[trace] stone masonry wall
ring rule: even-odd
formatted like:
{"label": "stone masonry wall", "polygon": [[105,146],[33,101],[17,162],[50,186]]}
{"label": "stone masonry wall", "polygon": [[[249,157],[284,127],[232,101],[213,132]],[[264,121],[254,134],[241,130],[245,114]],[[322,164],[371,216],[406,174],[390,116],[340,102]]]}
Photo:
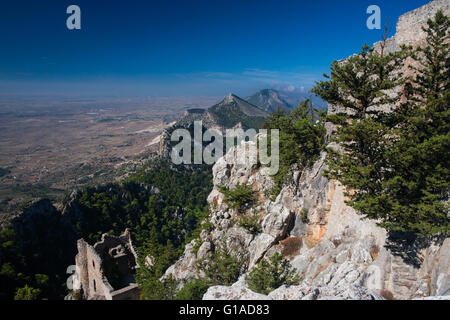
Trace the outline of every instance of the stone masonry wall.
{"label": "stone masonry wall", "polygon": [[[78,268],[83,296],[83,299],[90,300],[138,300],[140,292],[137,285],[134,280],[134,276],[135,270],[138,266],[136,253],[132,245],[130,235],[128,229],[119,237],[104,234],[101,241],[92,246],[82,239],[78,240],[78,253],[75,259]],[[114,288],[108,279],[108,275],[114,266],[118,268],[114,271],[119,273],[125,285]]]}

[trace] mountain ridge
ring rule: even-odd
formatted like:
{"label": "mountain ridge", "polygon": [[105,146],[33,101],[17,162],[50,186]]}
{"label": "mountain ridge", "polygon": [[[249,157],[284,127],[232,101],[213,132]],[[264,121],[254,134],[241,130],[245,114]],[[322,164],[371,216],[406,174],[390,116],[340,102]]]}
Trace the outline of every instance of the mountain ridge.
{"label": "mountain ridge", "polygon": [[285,111],[293,108],[292,104],[285,100],[287,97],[283,95],[278,91],[274,89],[264,89],[246,98],[247,101],[255,105],[268,112],[274,112],[278,110],[278,108]]}
{"label": "mountain ridge", "polygon": [[206,109],[201,109],[199,108],[186,110],[181,118],[176,123],[174,127],[191,127],[195,121],[202,121],[204,127],[208,129],[210,128],[214,128],[222,130],[238,126],[246,129],[251,128],[258,128],[259,126],[269,114],[269,113],[263,110],[243,99],[232,93],[229,93],[222,101]]}

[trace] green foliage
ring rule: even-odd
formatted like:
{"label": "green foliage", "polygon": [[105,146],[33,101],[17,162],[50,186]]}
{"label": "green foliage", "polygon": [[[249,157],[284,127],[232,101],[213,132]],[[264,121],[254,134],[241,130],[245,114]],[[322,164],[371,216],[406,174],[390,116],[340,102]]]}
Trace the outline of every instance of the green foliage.
{"label": "green foliage", "polygon": [[207,198],[212,189],[212,170],[211,166],[204,165],[192,166],[175,166],[171,164],[169,160],[157,159],[156,161],[152,161],[147,165],[136,173],[130,176],[127,181],[131,182],[148,184],[159,189],[161,195],[167,203],[173,206],[177,206],[186,208],[190,210],[199,209],[204,211],[207,206]]}
{"label": "green foliage", "polygon": [[267,260],[268,259],[262,259],[250,273],[246,279],[250,289],[258,293],[267,294],[280,287],[283,285],[289,286],[298,284],[300,280],[296,274],[289,261],[283,258],[281,254],[277,252]]}
{"label": "green foliage", "polygon": [[209,282],[207,280],[203,279],[194,279],[184,285],[182,289],[177,293],[174,299],[177,300],[202,300],[203,296],[206,292],[210,286]]}
{"label": "green foliage", "polygon": [[303,208],[300,213],[300,218],[301,222],[307,224],[305,223],[309,223],[308,212],[309,211],[305,208]]}
{"label": "green foliage", "polygon": [[[155,203],[146,206],[154,213],[147,214],[143,212],[139,214],[140,225],[133,228],[137,234],[139,248],[138,252],[141,268],[138,269],[136,279],[142,291],[141,298],[147,300],[161,300],[174,299],[176,292],[177,282],[173,279],[159,280],[169,266],[174,263],[182,252],[185,244],[199,237],[201,230],[208,227],[207,224],[200,224],[209,214],[206,198],[212,189],[212,174],[210,166],[191,167],[185,166],[173,166],[168,162],[160,160],[151,163],[129,178],[128,182],[145,183],[159,188],[162,204],[158,207]],[[155,265],[150,269],[145,267],[144,258],[148,255],[154,257]],[[162,211],[162,215],[157,213]]]}
{"label": "green foliage", "polygon": [[37,300],[41,292],[39,289],[37,289],[30,287],[27,284],[25,287],[17,289],[16,293],[14,297],[14,300]]}
{"label": "green foliage", "polygon": [[[163,276],[166,269],[173,264],[182,252],[181,248],[176,248],[169,242],[164,245],[154,239],[149,239],[145,244],[138,249],[138,262],[141,267],[137,269],[136,278],[137,282],[141,290],[141,299],[146,300],[172,300],[176,293],[177,282],[171,278],[162,281],[158,280]],[[145,258],[148,256],[153,257],[154,265],[150,268],[146,267]]]}
{"label": "green foliage", "polygon": [[44,274],[35,274],[35,280],[38,286],[41,287],[46,287],[49,283],[49,276]]}
{"label": "green foliage", "polygon": [[261,226],[260,219],[257,213],[256,212],[248,216],[249,215],[244,215],[240,216],[238,221],[238,225],[243,228],[250,232],[251,234],[256,235],[260,233],[261,233]]}
{"label": "green foliage", "polygon": [[[157,262],[151,274],[138,274],[139,284],[149,294],[143,298],[164,298],[162,287],[171,287],[170,282],[160,284],[157,280],[163,273],[181,254],[185,244],[198,235],[201,221],[205,219],[209,213],[206,199],[212,188],[212,176],[210,166],[196,167],[172,166],[169,162],[161,161],[152,162],[123,182],[83,189],[71,202],[70,206],[76,208],[77,215],[68,215],[63,222],[60,213],[36,215],[31,226],[18,222],[16,227],[20,230],[20,236],[11,228],[6,228],[0,231],[0,299],[13,299],[17,290],[27,285],[40,290],[40,298],[59,299],[68,293],[65,284],[67,278],[66,267],[72,264],[76,251],[76,239],[83,238],[92,244],[99,240],[103,233],[120,235],[126,228],[130,229],[134,245],[139,248],[139,254],[151,254]],[[151,187],[157,187],[160,192],[153,192]],[[69,205],[67,196],[65,204]],[[139,272],[147,268],[139,268]]]}
{"label": "green foliage", "polygon": [[290,170],[295,165],[301,170],[311,165],[316,161],[324,147],[324,138],[326,130],[322,124],[323,117],[315,123],[314,114],[310,105],[310,100],[305,100],[294,110],[287,113],[279,110],[279,111],[269,116],[263,124],[263,128],[268,129],[280,129],[279,148],[279,172],[274,176],[275,186],[271,192],[272,196],[275,197],[279,194],[283,186],[288,180]]}
{"label": "green foliage", "polygon": [[[450,153],[449,107],[450,103],[449,76],[449,18],[439,11],[434,20],[428,20],[428,27],[423,29],[427,35],[427,46],[414,51],[405,48],[399,53],[386,55],[364,48],[362,53],[349,59],[346,64],[333,63],[331,80],[318,83],[314,91],[328,102],[341,105],[353,110],[353,114],[341,114],[329,119],[338,125],[336,140],[343,150],[328,149],[327,162],[329,169],[326,173],[328,177],[340,180],[347,187],[348,204],[364,216],[380,221],[380,225],[389,231],[412,232],[419,236],[425,236],[448,232],[450,225],[448,217],[448,196],[450,189],[449,169]],[[410,67],[416,71],[416,76],[402,81],[401,67],[405,64],[404,58],[407,54],[416,59],[420,67]],[[384,91],[404,82],[403,100],[399,95],[388,97]],[[386,102],[399,105],[392,113],[384,113],[380,108]]]}
{"label": "green foliage", "polygon": [[71,241],[69,228],[63,225],[58,214],[33,215],[33,221],[25,224],[19,218],[0,231],[0,299],[13,299],[18,289],[22,288],[24,292],[26,286],[38,289],[41,298],[55,299],[64,296],[66,291],[62,284],[67,266],[71,264],[77,248]]}
{"label": "green foliage", "polygon": [[176,295],[177,291],[177,281],[172,278],[168,278],[161,281],[157,279],[152,279],[146,282],[141,288],[141,300],[173,300]]}
{"label": "green foliage", "polygon": [[180,246],[184,243],[187,233],[196,228],[196,220],[192,215],[198,214],[196,210],[186,212],[181,208],[169,205],[171,201],[167,201],[159,195],[152,192],[150,186],[138,184],[133,182],[127,182],[120,184],[109,185],[100,189],[96,188],[89,188],[84,191],[78,201],[84,216],[79,225],[79,235],[91,243],[99,241],[103,233],[120,234],[126,227],[130,229],[134,244],[139,248],[147,239],[155,237],[160,243],[165,244],[170,240],[175,246]]}
{"label": "green foliage", "polygon": [[312,91],[329,103],[343,107],[353,112],[353,113],[347,117],[359,119],[363,118],[368,114],[372,114],[371,108],[386,104],[396,103],[396,99],[390,97],[382,92],[382,90],[389,90],[401,84],[401,73],[397,73],[406,51],[384,54],[384,44],[381,51],[377,51],[365,45],[358,55],[353,55],[344,62],[333,61],[331,67],[331,76],[323,75],[329,81],[319,81]]}
{"label": "green foliage", "polygon": [[231,285],[238,280],[244,266],[244,260],[237,255],[233,253],[231,249],[227,248],[224,243],[220,248],[213,253],[211,258],[207,260],[200,261],[199,264],[200,269],[205,273],[206,277],[211,283],[213,285]]}
{"label": "green foliage", "polygon": [[254,203],[255,199],[254,191],[251,186],[244,184],[238,184],[232,191],[223,186],[219,186],[219,191],[225,195],[224,202],[229,205],[231,209],[237,209],[241,211],[249,207]]}
{"label": "green foliage", "polygon": [[80,290],[73,290],[69,293],[72,295],[73,300],[81,300],[82,298]]}

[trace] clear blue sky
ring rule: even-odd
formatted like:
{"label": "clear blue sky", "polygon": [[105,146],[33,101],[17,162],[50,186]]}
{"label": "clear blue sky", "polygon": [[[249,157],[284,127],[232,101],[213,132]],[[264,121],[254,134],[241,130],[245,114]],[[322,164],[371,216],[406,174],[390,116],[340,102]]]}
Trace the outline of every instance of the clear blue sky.
{"label": "clear blue sky", "polygon": [[[266,87],[309,87],[327,71],[332,60],[344,58],[358,51],[363,44],[371,44],[381,39],[381,30],[367,30],[366,25],[368,5],[377,4],[381,9],[383,24],[387,18],[393,34],[397,19],[401,14],[426,4],[430,0],[316,0],[312,1],[266,0],[91,0],[1,0],[0,5],[0,93],[91,95],[107,94],[168,96],[177,95],[223,95],[231,91],[241,95]],[[66,28],[66,8],[73,3],[79,5],[82,13],[82,31],[71,31]]]}

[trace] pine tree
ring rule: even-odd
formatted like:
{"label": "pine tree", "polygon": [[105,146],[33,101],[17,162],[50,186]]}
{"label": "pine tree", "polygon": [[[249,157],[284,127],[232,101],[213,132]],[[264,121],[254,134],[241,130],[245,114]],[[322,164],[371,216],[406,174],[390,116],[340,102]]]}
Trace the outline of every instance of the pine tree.
{"label": "pine tree", "polygon": [[426,34],[426,47],[418,48],[413,56],[419,66],[410,66],[416,75],[408,81],[405,87],[406,100],[392,115],[392,123],[396,125],[391,135],[398,138],[386,156],[389,160],[390,176],[385,179],[385,189],[387,196],[385,200],[385,213],[389,218],[384,224],[392,229],[402,231],[412,231],[419,235],[429,235],[448,232],[450,222],[448,218],[448,197],[450,189],[449,169],[450,165],[450,143],[449,116],[450,94],[449,81],[450,77],[449,32],[450,19],[439,10],[434,19],[429,20],[424,30]]}
{"label": "pine tree", "polygon": [[267,294],[280,287],[283,285],[295,285],[299,284],[300,280],[295,270],[287,259],[283,259],[282,255],[277,252],[268,259],[262,259],[249,274],[246,279],[250,289],[258,293]]}
{"label": "pine tree", "polygon": [[383,179],[386,172],[387,165],[385,157],[386,152],[393,142],[388,134],[389,129],[385,107],[396,103],[400,100],[399,95],[388,95],[386,90],[392,90],[402,84],[401,62],[405,54],[406,49],[399,52],[386,54],[384,49],[385,41],[378,50],[364,46],[359,55],[355,55],[343,62],[333,62],[331,68],[331,76],[326,76],[327,81],[320,81],[312,91],[325,100],[330,103],[344,108],[343,112],[328,116],[328,120],[337,125],[337,132],[331,141],[339,144],[338,148],[327,148],[328,154],[326,160],[328,168],[324,174],[329,178],[339,180],[347,189],[346,195],[350,200],[346,202],[368,218],[377,218],[380,211],[379,205],[373,202],[374,197],[383,193]]}
{"label": "pine tree", "polygon": [[[312,110],[311,101],[308,99],[300,103],[297,108],[287,113],[280,110],[267,118],[262,127],[265,129],[280,129],[279,146],[279,159],[280,167],[278,172],[274,177],[275,185],[271,192],[272,196],[277,197],[284,185],[287,181],[292,167],[295,166],[299,169],[302,170],[310,166],[316,161],[324,147],[324,138],[326,131],[322,123],[324,119],[322,114],[316,110]],[[314,122],[315,114],[319,114],[319,121]]]}
{"label": "pine tree", "polygon": [[[378,220],[380,225],[391,231],[411,231],[421,236],[449,231],[448,206],[449,182],[449,135],[448,120],[449,90],[448,19],[440,11],[433,20],[428,21],[426,45],[423,49],[418,49],[412,54],[411,48],[403,48],[400,52],[385,54],[383,46],[377,51],[364,47],[360,55],[354,56],[344,63],[333,62],[330,81],[320,81],[313,91],[330,103],[345,107],[347,112],[329,117],[338,126],[335,140],[340,148],[328,148],[327,163],[329,167],[327,177],[340,180],[346,188],[350,206],[366,217]],[[401,69],[406,63],[406,54],[410,54],[422,67],[412,67],[418,75],[403,82]],[[399,87],[403,89],[396,94],[387,95],[387,91]],[[383,112],[387,105],[399,107],[392,112]]]}
{"label": "pine tree", "polygon": [[334,61],[331,66],[331,76],[324,74],[328,81],[319,81],[312,91],[330,104],[337,105],[346,109],[345,117],[352,119],[364,119],[368,114],[377,115],[382,111],[377,107],[383,105],[396,103],[397,98],[388,96],[385,91],[390,90],[401,84],[402,75],[399,69],[399,62],[403,59],[405,51],[401,51],[396,53],[385,54],[385,42],[382,42],[381,47],[377,50],[366,45],[364,46],[359,54],[353,56],[342,62]]}

